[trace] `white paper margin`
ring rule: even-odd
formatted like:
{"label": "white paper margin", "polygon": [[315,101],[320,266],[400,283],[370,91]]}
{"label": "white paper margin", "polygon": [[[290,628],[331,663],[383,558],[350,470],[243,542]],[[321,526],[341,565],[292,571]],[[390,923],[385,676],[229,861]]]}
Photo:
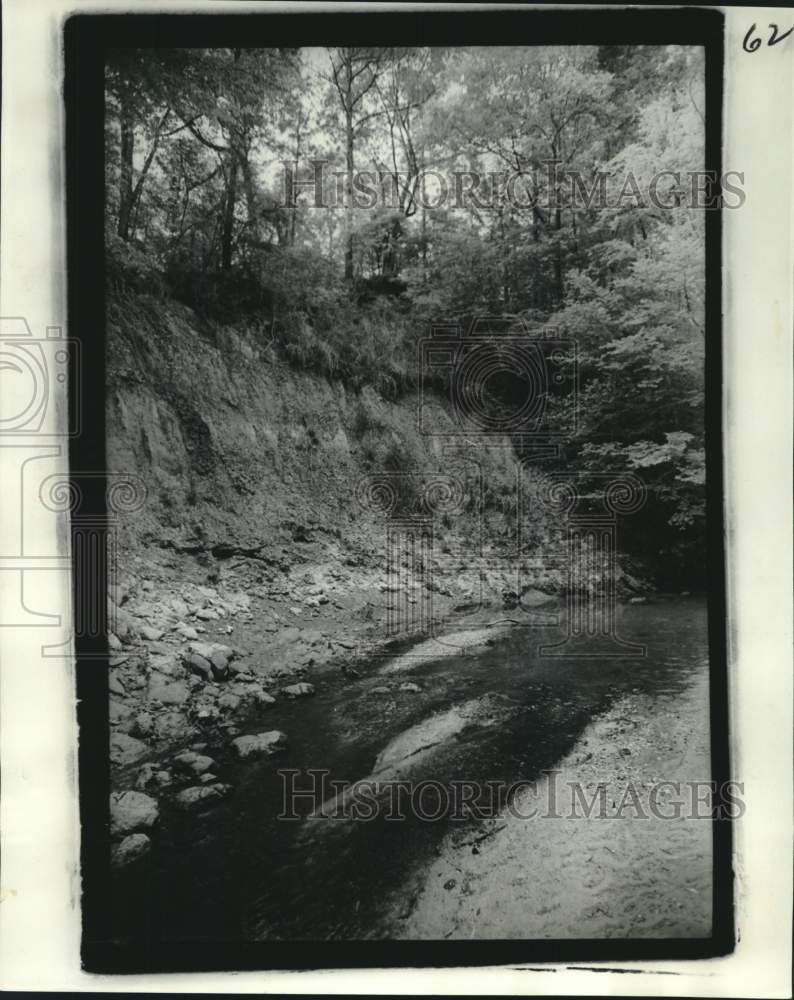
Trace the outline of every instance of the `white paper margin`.
{"label": "white paper margin", "polygon": [[[68,574],[43,571],[35,575],[36,604],[62,613],[61,628],[0,628],[0,721],[2,888],[0,894],[0,982],[5,989],[86,991],[402,993],[790,997],[791,991],[792,879],[792,449],[792,226],[794,35],[775,47],[743,52],[742,39],[753,22],[763,38],[773,22],[783,32],[794,23],[794,12],[784,8],[722,8],[726,14],[726,106],[723,169],[744,171],[745,206],[724,213],[724,327],[731,718],[734,778],[743,782],[747,813],[734,827],[739,944],[732,956],[702,961],[606,963],[631,975],[550,965],[547,972],[508,968],[452,970],[420,969],[266,973],[184,974],[116,977],[82,973],[79,964],[79,828],[77,802],[74,673],[71,661],[41,658],[40,645],[68,639],[70,602]],[[62,25],[74,12],[258,12],[299,9],[299,4],[216,2],[118,2],[111,5],[75,0],[5,0],[3,10],[2,206],[0,316],[25,316],[36,338],[49,326],[66,327],[63,184]],[[67,467],[64,438],[9,439],[0,436],[0,568],[0,624],[18,604],[18,574],[8,571],[19,552],[21,457],[42,454],[38,471],[61,472]],[[54,515],[33,503],[23,513],[38,554],[59,552]],[[55,407],[51,407],[43,431],[56,430]],[[344,9],[344,4],[312,4],[312,9]],[[102,385],[83,391],[103,393]]]}

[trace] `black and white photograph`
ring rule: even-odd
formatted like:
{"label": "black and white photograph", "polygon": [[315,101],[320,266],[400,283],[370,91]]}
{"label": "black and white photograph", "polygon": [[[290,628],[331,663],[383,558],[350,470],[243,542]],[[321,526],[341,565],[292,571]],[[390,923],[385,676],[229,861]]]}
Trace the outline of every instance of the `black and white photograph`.
{"label": "black and white photograph", "polygon": [[[775,889],[790,881],[790,675],[785,674],[790,486],[780,480],[791,438],[791,293],[776,288],[791,256],[791,163],[751,138],[774,131],[781,81],[793,75],[787,16],[709,8],[421,4],[193,4],[154,11],[132,0],[115,10],[65,8],[48,48],[30,49],[29,85],[61,119],[41,129],[30,109],[31,165],[11,143],[22,122],[4,87],[3,294],[0,316],[0,505],[7,530],[0,545],[2,933],[8,983],[35,986],[19,914],[40,913],[42,950],[53,952],[55,911],[68,928],[57,989],[213,989],[233,972],[242,990],[406,991],[582,992],[724,995],[723,969],[744,962],[736,995],[752,996],[748,948],[772,951],[785,926]],[[26,224],[30,231],[17,263],[8,250]],[[58,60],[42,78],[41,61],[58,37]],[[12,69],[32,35],[17,30]],[[24,172],[51,201],[24,194]],[[770,964],[763,995],[781,996]]]}
{"label": "black and white photograph", "polygon": [[721,549],[709,544],[708,519],[721,523],[719,488],[707,506],[707,339],[706,244],[708,214],[742,202],[740,183],[706,172],[706,46],[695,44],[507,44],[107,47],[104,62],[105,411],[112,552],[107,578],[111,873],[103,932],[121,946],[231,942],[715,940],[715,830],[743,809],[739,789],[713,780],[710,690],[725,663],[709,640],[709,591],[722,585]]}
{"label": "black and white photograph", "polygon": [[100,935],[134,964],[155,948],[313,942],[566,942],[635,942],[720,952],[725,916],[717,907],[717,837],[743,809],[740,791],[714,760],[724,727],[713,698],[725,669],[718,590],[724,585],[720,528],[719,426],[708,426],[709,364],[719,363],[719,316],[708,316],[707,228],[718,212],[742,205],[740,180],[708,173],[706,45],[693,43],[623,44],[455,44],[364,45],[109,45],[103,49],[106,524],[85,529],[78,549],[85,566],[106,546],[109,841]]}

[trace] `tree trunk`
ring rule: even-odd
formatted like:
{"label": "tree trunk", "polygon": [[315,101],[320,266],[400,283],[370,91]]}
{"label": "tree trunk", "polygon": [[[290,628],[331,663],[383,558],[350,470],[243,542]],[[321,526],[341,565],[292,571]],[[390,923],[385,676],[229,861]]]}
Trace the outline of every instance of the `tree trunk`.
{"label": "tree trunk", "polygon": [[345,280],[352,281],[354,272],[353,233],[353,184],[354,154],[352,94],[350,92],[350,72],[348,72],[348,92],[345,111],[346,127],[346,196],[345,217],[346,233],[344,271]]}
{"label": "tree trunk", "polygon": [[121,168],[120,166],[118,234],[125,242],[129,237],[130,216],[133,205],[133,171],[134,131],[131,110],[126,99],[122,97],[120,113],[121,146],[120,150]]}
{"label": "tree trunk", "polygon": [[229,159],[229,177],[225,204],[221,244],[221,269],[226,270],[231,269],[232,257],[232,245],[236,196],[238,165],[237,158],[234,152],[230,150]]}

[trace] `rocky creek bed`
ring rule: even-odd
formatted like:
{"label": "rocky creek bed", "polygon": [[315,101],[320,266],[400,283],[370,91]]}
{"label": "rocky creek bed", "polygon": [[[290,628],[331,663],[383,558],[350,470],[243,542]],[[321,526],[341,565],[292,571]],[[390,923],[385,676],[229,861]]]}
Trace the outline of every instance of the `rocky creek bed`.
{"label": "rocky creek bed", "polygon": [[[208,939],[519,936],[610,936],[638,926],[632,892],[654,898],[646,931],[651,936],[697,933],[707,921],[710,862],[708,824],[653,824],[632,841],[633,822],[622,825],[632,849],[618,848],[608,820],[571,826],[505,821],[504,802],[485,820],[387,823],[324,819],[329,804],[350,803],[350,792],[322,789],[287,822],[276,819],[284,808],[284,769],[296,771],[302,789],[311,769],[323,769],[343,786],[363,779],[437,781],[542,778],[543,769],[560,766],[567,781],[647,780],[651,772],[673,781],[708,778],[708,713],[705,608],[695,599],[620,605],[626,635],[648,644],[648,656],[636,661],[555,662],[537,657],[538,644],[560,634],[555,596],[528,587],[524,606],[505,598],[496,579],[488,601],[474,607],[450,585],[444,632],[418,642],[385,642],[379,614],[388,598],[374,569],[315,565],[274,581],[254,582],[245,567],[212,583],[198,582],[164,562],[146,562],[111,592],[118,644],[110,664],[114,937]],[[689,860],[675,867],[680,850]]]}

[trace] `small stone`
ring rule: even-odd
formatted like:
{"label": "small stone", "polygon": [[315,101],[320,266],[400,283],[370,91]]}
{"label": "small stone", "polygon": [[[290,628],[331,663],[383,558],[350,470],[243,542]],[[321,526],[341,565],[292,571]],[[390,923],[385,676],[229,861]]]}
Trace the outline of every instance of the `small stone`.
{"label": "small stone", "polygon": [[188,640],[199,640],[199,633],[193,627],[189,626],[182,622],[179,622],[175,627],[175,631]]}
{"label": "small stone", "polygon": [[161,677],[155,674],[150,678],[148,693],[150,700],[158,701],[164,704],[181,705],[185,703],[189,696],[188,685],[181,681],[171,683],[167,682]]}
{"label": "small stone", "polygon": [[112,733],[110,739],[110,754],[111,762],[121,767],[135,762],[149,752],[147,746],[141,741],[123,733]]}
{"label": "small stone", "polygon": [[159,811],[156,800],[139,791],[113,792],[110,797],[110,831],[113,836],[126,834],[138,830],[145,830],[151,828],[158,819]]}
{"label": "small stone", "polygon": [[218,698],[218,706],[220,710],[233,712],[237,710],[240,704],[241,700],[240,696],[230,692],[226,692]]}
{"label": "small stone", "polygon": [[170,602],[170,606],[179,618],[182,619],[186,617],[189,612],[187,603],[179,598],[173,598]]}
{"label": "small stone", "polygon": [[443,888],[448,891],[453,889],[456,887],[457,883],[455,879],[449,879],[444,883]]}
{"label": "small stone", "polygon": [[196,613],[196,617],[203,621],[218,620],[219,616],[215,610],[207,608],[202,608]]}
{"label": "small stone", "polygon": [[123,868],[144,857],[149,851],[151,847],[151,842],[148,836],[142,833],[135,833],[127,836],[113,848],[111,855],[111,863],[114,868]]}
{"label": "small stone", "polygon": [[109,719],[112,724],[120,723],[130,718],[133,713],[133,709],[127,706],[115,697],[109,698]]}
{"label": "small stone", "polygon": [[133,732],[135,736],[146,737],[150,736],[153,730],[153,718],[151,714],[147,712],[140,712],[135,718],[133,725]]}
{"label": "small stone", "polygon": [[305,682],[300,682],[296,684],[288,686],[282,689],[282,692],[286,697],[293,698],[315,695],[315,689],[312,684]]}
{"label": "small stone", "polygon": [[110,693],[120,696],[126,696],[126,690],[123,684],[119,678],[111,674],[108,681],[108,689]]}
{"label": "small stone", "polygon": [[120,651],[122,648],[122,644],[118,637],[114,633],[110,632],[108,635],[108,645],[110,650],[116,651]]}
{"label": "small stone", "polygon": [[193,673],[204,678],[205,680],[209,680],[212,676],[212,667],[210,662],[205,658],[196,652],[190,654],[187,660],[187,666]]}
{"label": "small stone", "polygon": [[402,691],[412,693],[417,693],[421,692],[420,686],[414,683],[410,682],[406,682],[399,685],[399,690]]}
{"label": "small stone", "polygon": [[390,688],[385,686],[377,686],[370,689],[370,694],[390,694]]}
{"label": "small stone", "polygon": [[135,785],[137,789],[142,791],[150,787],[160,788],[170,785],[172,780],[169,772],[161,769],[157,769],[155,765],[148,763],[142,766],[137,775]]}
{"label": "small stone", "polygon": [[217,781],[217,776],[210,772],[206,772],[200,776],[200,780],[202,784],[209,784],[213,782]]}
{"label": "small stone", "polygon": [[647,597],[632,597],[629,601],[630,604],[636,605],[640,605],[647,604]]}
{"label": "small stone", "polygon": [[144,639],[154,641],[160,640],[164,634],[162,630],[148,625],[140,626],[140,636]]}
{"label": "small stone", "polygon": [[232,792],[232,785],[218,783],[213,785],[197,786],[192,786],[181,791],[175,796],[175,803],[179,808],[187,810],[198,808],[208,805],[225,797]]}
{"label": "small stone", "polygon": [[210,770],[212,767],[216,766],[215,762],[211,757],[191,751],[188,751],[178,755],[174,758],[174,762],[184,770],[189,770],[196,774],[202,774]]}
{"label": "small stone", "polygon": [[283,732],[275,730],[254,735],[244,735],[233,740],[232,744],[239,759],[246,759],[253,756],[268,755],[286,748],[287,738]]}

